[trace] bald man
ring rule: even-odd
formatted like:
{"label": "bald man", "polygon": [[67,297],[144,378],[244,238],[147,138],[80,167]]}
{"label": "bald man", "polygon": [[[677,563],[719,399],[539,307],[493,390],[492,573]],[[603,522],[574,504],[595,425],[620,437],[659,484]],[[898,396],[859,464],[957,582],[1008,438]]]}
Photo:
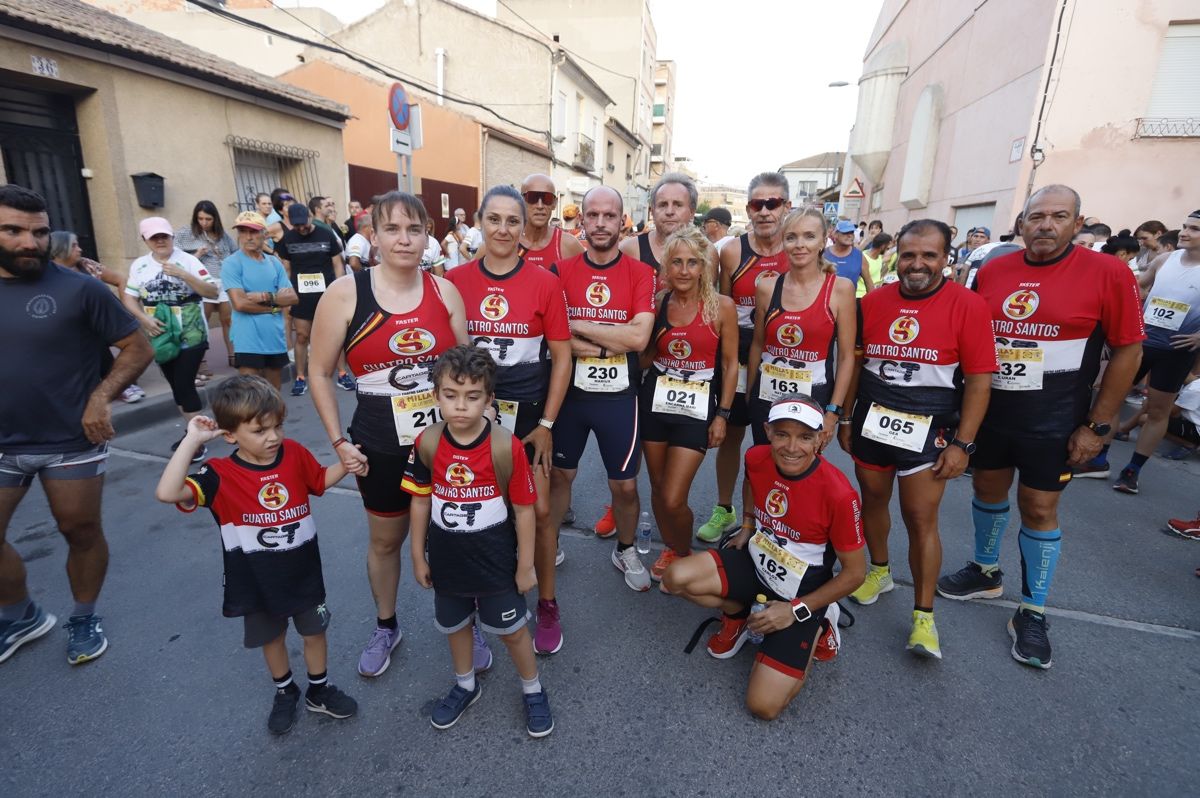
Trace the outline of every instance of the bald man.
{"label": "bald man", "polygon": [[527,208],[527,221],[520,239],[519,254],[527,264],[548,268],[554,263],[584,253],[584,247],[575,236],[564,235],[561,228],[550,226],[550,220],[559,199],[553,182],[548,175],[534,173],[525,178],[520,189]]}

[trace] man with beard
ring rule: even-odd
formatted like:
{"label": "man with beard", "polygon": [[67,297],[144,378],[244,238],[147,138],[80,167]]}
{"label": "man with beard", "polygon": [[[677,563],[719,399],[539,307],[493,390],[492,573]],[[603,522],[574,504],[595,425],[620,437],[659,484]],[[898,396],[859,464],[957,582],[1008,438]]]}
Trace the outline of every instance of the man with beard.
{"label": "man with beard", "polygon": [[599,186],[588,191],[583,202],[584,225],[590,251],[555,264],[551,270],[561,278],[571,332],[572,381],[554,425],[550,517],[557,523],[570,505],[572,484],[589,435],[595,433],[613,499],[609,510],[614,522],[607,535],[596,529],[600,537],[618,536],[611,563],[623,574],[628,587],[636,591],[648,591],[651,580],[633,545],[640,506],[637,484],[641,449],[638,413],[639,357],[649,343],[655,315],[655,274],[650,267],[617,248],[623,213],[621,196],[611,187]]}
{"label": "man with beard", "polygon": [[[50,226],[45,199],[30,190],[12,184],[0,188],[0,338],[8,343],[0,367],[0,483],[0,663],[9,658],[21,645],[46,634],[57,619],[30,599],[22,557],[5,540],[8,524],[35,477],[39,478],[55,520],[68,545],[67,572],[75,603],[68,620],[68,663],[79,664],[100,657],[108,645],[95,609],[107,567],[108,551],[100,520],[101,493],[109,440],[114,437],[109,404],[151,363],[154,351],[135,320],[101,282],[48,261]],[[102,353],[111,345],[120,350],[107,375],[102,374]]]}
{"label": "man with beard", "polygon": [[899,481],[901,513],[909,536],[909,563],[914,583],[912,629],[906,647],[916,655],[941,659],[940,642],[933,616],[933,598],[941,562],[938,511],[947,482],[963,473],[988,404],[992,373],[997,369],[995,344],[984,300],[943,275],[951,248],[951,230],[939,220],[914,220],[898,233],[897,281],[867,293],[861,300],[860,339],[856,354],[860,365],[845,404],[851,415],[840,422],[841,443],[852,455],[863,500],[863,522],[871,564],[865,581],[849,598],[868,606],[894,587],[889,565],[890,502],[894,483]]}
{"label": "man with beard", "polygon": [[526,263],[548,269],[555,262],[581,254],[585,249],[575,236],[564,234],[562,228],[549,226],[550,218],[557,203],[557,194],[552,179],[544,174],[530,174],[523,182],[520,190],[525,203],[528,218],[520,239],[519,253]]}
{"label": "man with beard", "polygon": [[683,173],[674,172],[663,175],[653,188],[650,195],[650,211],[654,226],[652,231],[644,235],[632,236],[620,242],[620,252],[653,267],[656,273],[660,270],[660,261],[667,236],[693,221],[698,201],[698,190],[693,180]]}

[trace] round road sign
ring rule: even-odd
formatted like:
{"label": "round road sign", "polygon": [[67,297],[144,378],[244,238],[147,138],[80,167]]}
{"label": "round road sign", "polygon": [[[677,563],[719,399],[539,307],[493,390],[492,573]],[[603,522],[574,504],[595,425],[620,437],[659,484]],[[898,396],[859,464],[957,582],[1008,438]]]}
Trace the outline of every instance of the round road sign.
{"label": "round road sign", "polygon": [[388,112],[393,125],[397,130],[407,130],[410,119],[409,99],[401,83],[394,83],[389,90],[388,105]]}

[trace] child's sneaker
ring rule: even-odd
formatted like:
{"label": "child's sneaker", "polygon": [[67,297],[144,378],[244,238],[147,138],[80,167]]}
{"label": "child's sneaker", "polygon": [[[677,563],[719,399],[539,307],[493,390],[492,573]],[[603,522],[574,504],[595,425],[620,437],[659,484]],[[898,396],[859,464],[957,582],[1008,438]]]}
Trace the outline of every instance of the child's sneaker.
{"label": "child's sneaker", "polygon": [[272,734],[281,735],[290,731],[296,722],[298,704],[300,699],[300,690],[294,683],[287,687],[276,689],[273,705],[268,721],[268,729]]}
{"label": "child's sneaker", "polygon": [[309,711],[323,713],[338,719],[344,719],[353,716],[357,710],[357,702],[329,682],[321,685],[309,687],[306,696],[306,707]]}
{"label": "child's sneaker", "polygon": [[359,674],[368,677],[378,677],[390,666],[391,655],[402,639],[402,634],[398,627],[394,630],[381,627],[376,627],[367,645],[361,655],[358,670]]}
{"label": "child's sneaker", "polygon": [[481,684],[477,679],[474,691],[466,691],[456,683],[448,694],[441,699],[434,708],[431,715],[431,723],[433,727],[442,730],[448,729],[457,723],[466,709],[479,700],[482,690]]}
{"label": "child's sneaker", "polygon": [[490,670],[493,664],[493,655],[489,645],[480,630],[477,621],[473,626],[473,665],[475,673],[479,674]]}
{"label": "child's sneaker", "polygon": [[536,738],[545,737],[552,732],[554,725],[547,696],[544,689],[536,693],[523,695],[527,722],[527,730],[530,736]]}

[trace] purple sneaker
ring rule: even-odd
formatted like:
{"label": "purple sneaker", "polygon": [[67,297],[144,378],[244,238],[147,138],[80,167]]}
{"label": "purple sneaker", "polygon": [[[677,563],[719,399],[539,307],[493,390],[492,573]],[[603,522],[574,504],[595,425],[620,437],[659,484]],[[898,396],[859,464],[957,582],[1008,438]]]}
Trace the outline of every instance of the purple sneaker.
{"label": "purple sneaker", "polygon": [[390,664],[391,654],[402,640],[402,633],[398,628],[394,630],[380,627],[376,627],[360,658],[358,671],[361,675],[369,677],[377,677],[383,674]]}
{"label": "purple sneaker", "polygon": [[534,638],[535,653],[548,655],[557,653],[563,646],[563,637],[559,617],[559,608],[555,600],[538,600],[536,612],[536,626]]}
{"label": "purple sneaker", "polygon": [[490,670],[493,664],[493,654],[486,640],[483,636],[477,622],[472,626],[473,634],[473,664],[475,673],[479,674]]}

